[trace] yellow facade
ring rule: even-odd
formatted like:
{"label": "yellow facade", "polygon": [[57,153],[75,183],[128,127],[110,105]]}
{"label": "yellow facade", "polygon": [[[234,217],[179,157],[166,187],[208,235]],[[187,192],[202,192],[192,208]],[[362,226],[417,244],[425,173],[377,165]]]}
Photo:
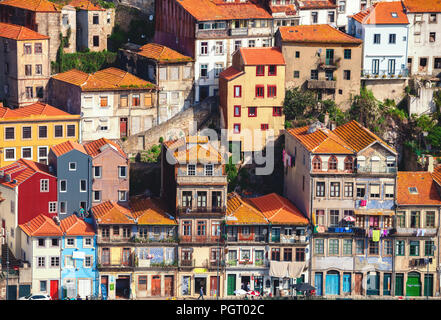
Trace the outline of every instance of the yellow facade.
{"label": "yellow facade", "polygon": [[42,114],[40,115],[33,115],[28,117],[16,118],[0,118],[0,167],[8,165],[21,158],[32,160],[38,162],[47,163],[49,151],[51,147],[60,143],[70,140],[78,142],[79,136],[79,125],[80,115],[64,115],[50,116]]}

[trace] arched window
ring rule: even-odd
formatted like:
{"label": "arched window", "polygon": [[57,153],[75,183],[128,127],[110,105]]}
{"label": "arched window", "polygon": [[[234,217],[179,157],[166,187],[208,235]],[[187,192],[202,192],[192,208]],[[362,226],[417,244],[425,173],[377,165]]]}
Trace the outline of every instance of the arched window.
{"label": "arched window", "polygon": [[353,158],[350,156],[346,157],[346,158],[344,162],[344,170],[347,171],[352,171],[353,169]]}
{"label": "arched window", "polygon": [[338,162],[336,157],[335,156],[331,156],[329,159],[328,164],[328,170],[337,170],[337,166]]}
{"label": "arched window", "polygon": [[313,170],[321,170],[322,168],[322,162],[320,157],[319,156],[315,156],[313,159]]}

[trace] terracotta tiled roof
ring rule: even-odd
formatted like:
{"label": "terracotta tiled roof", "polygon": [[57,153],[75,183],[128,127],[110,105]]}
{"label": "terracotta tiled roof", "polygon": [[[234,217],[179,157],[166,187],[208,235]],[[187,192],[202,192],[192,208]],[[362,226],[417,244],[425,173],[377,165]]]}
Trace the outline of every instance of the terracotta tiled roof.
{"label": "terracotta tiled roof", "polygon": [[288,5],[272,5],[270,2],[270,9],[272,13],[284,13],[287,15],[296,15],[297,11],[295,5],[292,4]]}
{"label": "terracotta tiled roof", "polygon": [[335,3],[335,1],[329,0],[297,0],[298,7],[300,10],[319,9],[330,9],[335,8],[337,7]]}
{"label": "terracotta tiled roof", "polygon": [[88,0],[72,0],[69,4],[69,5],[79,9],[91,11],[106,11],[100,6],[95,4]]}
{"label": "terracotta tiled roof", "polygon": [[55,75],[51,78],[81,87],[81,91],[92,91],[115,90],[140,89],[147,89],[145,88],[156,89],[155,85],[149,82],[135,76],[125,71],[115,68],[108,68],[106,69],[100,70],[92,74],[88,74],[78,70],[74,69]]}
{"label": "terracotta tiled roof", "polygon": [[34,117],[39,116],[48,117],[59,116],[73,118],[79,118],[79,115],[72,115],[64,111],[50,105],[40,102],[36,103],[12,110],[5,107],[1,108],[0,106],[0,115],[1,119],[24,118]]}
{"label": "terracotta tiled roof", "polygon": [[49,170],[49,166],[44,164],[32,161],[30,160],[20,159],[15,162],[7,166],[0,168],[0,173],[3,173],[3,177],[0,178],[0,184],[8,187],[13,188],[19,185],[25,181],[35,173],[38,172],[43,173],[49,175],[53,177]]}
{"label": "terracotta tiled roof", "polygon": [[49,39],[49,37],[41,34],[23,26],[15,25],[14,24],[2,23],[0,21],[0,37],[16,40],[45,40]]}
{"label": "terracotta tiled roof", "polygon": [[[195,136],[193,137],[188,137],[176,140],[166,141],[165,140],[164,145],[171,151],[173,151],[173,155],[177,161],[181,163],[202,162],[223,163],[223,158],[220,152],[214,148],[214,147],[209,141],[207,137]],[[186,146],[184,149],[184,142]]]}
{"label": "terracotta tiled roof", "polygon": [[432,176],[435,182],[440,186],[441,186],[441,166],[439,165],[435,167],[432,173]]}
{"label": "terracotta tiled roof", "polygon": [[43,214],[41,214],[25,223],[18,226],[29,236],[62,236],[63,233],[59,225],[56,224],[53,219]]}
{"label": "terracotta tiled roof", "polygon": [[401,1],[395,1],[393,2],[380,2],[376,3],[372,6],[352,16],[352,18],[359,22],[363,24],[408,24],[409,22],[407,17],[403,9]]}
{"label": "terracotta tiled roof", "polygon": [[227,202],[226,223],[229,225],[245,225],[250,224],[257,225],[268,224],[269,222],[262,213],[253,206],[249,204],[246,200],[236,193],[229,193]]}
{"label": "terracotta tiled roof", "polygon": [[[436,184],[431,173],[426,171],[418,172],[407,172],[399,171],[397,175],[397,205],[434,205],[441,206],[441,198],[438,192]],[[412,193],[408,188],[416,188],[417,193]]]}
{"label": "terracotta tiled roof", "polygon": [[70,215],[70,216],[61,220],[60,223],[61,228],[64,233],[69,236],[80,236],[82,235],[87,236],[91,236],[95,235],[95,231],[92,225],[79,218],[75,215]]}
{"label": "terracotta tiled roof", "polygon": [[131,213],[130,210],[112,201],[108,201],[92,207],[92,212],[98,224],[135,224],[134,218]]}
{"label": "terracotta tiled roof", "polygon": [[273,224],[307,225],[309,223],[307,218],[302,214],[298,208],[287,199],[275,193],[272,193],[267,195],[255,198],[251,198],[247,199],[257,208],[258,208],[267,219]]}
{"label": "terracotta tiled roof", "polygon": [[285,60],[282,53],[280,49],[276,47],[265,47],[261,48],[254,47],[250,48],[240,48],[239,50],[242,57],[245,65],[285,65]]}
{"label": "terracotta tiled roof", "polygon": [[409,12],[414,13],[435,12],[441,12],[441,0],[403,0],[403,4],[407,10]]}
{"label": "terracotta tiled roof", "polygon": [[69,140],[67,141],[51,147],[51,149],[57,157],[58,157],[73,150],[77,150],[85,154],[87,154],[87,153],[83,145],[79,144],[79,143]]}
{"label": "terracotta tiled roof", "polygon": [[52,2],[51,2],[47,0],[4,0],[0,2],[0,5],[5,5],[19,8],[37,12],[58,12],[60,11],[60,7]]}
{"label": "terracotta tiled roof", "polygon": [[329,154],[327,153],[338,154],[353,154],[354,150],[343,140],[337,135],[330,130],[325,128],[318,127],[314,132],[308,133],[309,126],[304,127],[287,129],[289,130],[285,131],[299,140],[299,142],[303,144],[308,151],[315,153],[322,153]]}
{"label": "terracotta tiled roof", "polygon": [[84,144],[83,145],[86,151],[90,156],[95,157],[101,153],[102,151],[102,147],[106,145],[108,145],[116,150],[124,157],[127,157],[127,155],[117,143],[105,138],[100,139],[88,142]]}
{"label": "terracotta tiled roof", "polygon": [[179,4],[191,15],[198,21],[213,21],[220,20],[243,19],[271,19],[272,17],[263,7],[258,4],[250,2],[240,3],[226,3],[221,1],[209,0],[175,0]]}
{"label": "terracotta tiled roof", "polygon": [[231,80],[244,73],[243,71],[238,70],[232,66],[231,66],[226,69],[222,71],[219,75],[220,78],[223,78],[227,80]]}
{"label": "terracotta tiled roof", "polygon": [[280,34],[282,41],[288,42],[311,43],[326,43],[361,44],[362,40],[358,39],[347,34],[329,25],[325,24],[319,25],[310,25],[288,26],[283,26],[279,27]]}
{"label": "terracotta tiled roof", "polygon": [[376,135],[368,129],[364,127],[356,121],[354,120],[340,126],[332,131],[337,135],[343,140],[353,149],[358,152],[364,149],[376,141],[380,143],[394,153],[396,153],[395,149],[391,147]]}
{"label": "terracotta tiled roof", "polygon": [[139,199],[130,202],[130,206],[133,217],[137,219],[137,225],[177,225],[177,223],[173,216],[167,213],[165,209],[165,204],[158,199]]}
{"label": "terracotta tiled roof", "polygon": [[167,47],[166,46],[154,43],[148,43],[140,48],[140,50],[137,54],[156,61],[160,63],[170,63],[189,62],[193,61],[193,59]]}

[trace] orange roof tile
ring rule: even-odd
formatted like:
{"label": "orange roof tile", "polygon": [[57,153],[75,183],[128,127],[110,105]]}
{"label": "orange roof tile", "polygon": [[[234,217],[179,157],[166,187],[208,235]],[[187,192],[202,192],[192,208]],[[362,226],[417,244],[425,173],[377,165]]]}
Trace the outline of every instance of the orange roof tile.
{"label": "orange roof tile", "polygon": [[231,80],[244,73],[243,71],[238,70],[232,66],[231,66],[226,69],[222,71],[219,75],[220,78],[223,78],[227,80]]}
{"label": "orange roof tile", "polygon": [[403,0],[403,4],[407,11],[413,13],[435,12],[441,12],[441,0]]}
{"label": "orange roof tile", "polygon": [[48,36],[44,35],[41,34],[23,26],[16,25],[7,23],[1,23],[0,21],[0,37],[16,40],[48,40],[49,38]]}
{"label": "orange roof tile", "polygon": [[441,166],[439,165],[435,167],[432,173],[432,176],[435,182],[440,186],[441,186]]}
{"label": "orange roof tile", "polygon": [[112,201],[108,201],[92,207],[92,212],[98,224],[135,224],[134,218],[132,215],[130,210]]}
{"label": "orange roof tile", "polygon": [[97,71],[91,75],[78,70],[74,69],[55,75],[51,78],[68,83],[81,87],[81,91],[92,91],[115,90],[140,89],[156,89],[155,85],[151,83],[122,70],[113,67]]}
{"label": "orange roof tile", "polygon": [[310,25],[288,26],[283,26],[279,27],[279,30],[282,41],[288,42],[311,43],[326,43],[361,44],[362,40],[358,39],[347,34],[329,25],[325,24],[319,25]]}
{"label": "orange roof tile", "polygon": [[72,0],[69,4],[69,5],[82,10],[95,11],[105,11],[105,9],[98,5],[91,2],[92,1],[86,0]]}
{"label": "orange roof tile", "polygon": [[79,118],[79,115],[73,115],[68,113],[53,106],[40,102],[39,102],[12,110],[21,117],[44,116],[61,116],[66,117]]}
{"label": "orange roof tile", "polygon": [[335,3],[335,0],[334,2],[330,0],[298,0],[297,3],[298,3],[298,7],[300,10],[319,9],[330,9],[335,8],[337,7]]}
{"label": "orange roof tile", "polygon": [[86,150],[85,150],[84,146],[76,142],[69,140],[67,141],[51,147],[51,149],[57,157],[58,157],[73,150],[76,150],[81,152],[85,154],[87,154]]}
{"label": "orange roof tile", "polygon": [[270,9],[272,13],[284,13],[287,15],[296,15],[297,11],[295,5],[292,4],[288,5],[273,5],[271,1],[270,5]]}
{"label": "orange roof tile", "polygon": [[268,224],[269,222],[262,213],[253,206],[243,199],[236,193],[230,193],[228,196],[227,204],[226,221],[227,225],[244,225],[248,224],[257,225]]}
{"label": "orange roof tile", "polygon": [[193,136],[175,140],[165,141],[164,144],[170,151],[174,151],[173,155],[178,162],[183,163],[201,162],[222,163],[223,159],[222,155],[209,141],[207,137],[201,136]]}
{"label": "orange roof tile", "polygon": [[358,152],[364,149],[376,141],[380,143],[394,153],[396,153],[395,149],[391,147],[376,135],[368,129],[364,127],[356,121],[354,120],[349,122],[338,127],[332,131],[337,135],[343,140],[353,149]]}
{"label": "orange roof tile", "polygon": [[272,17],[263,7],[256,3],[249,2],[239,3],[226,3],[222,1],[208,0],[176,0],[178,4],[198,21],[213,21],[220,20],[243,19],[271,19]]}
{"label": "orange roof tile", "polygon": [[239,50],[242,57],[245,65],[285,65],[285,60],[282,53],[280,49],[276,47],[269,47],[257,48],[259,47],[243,48],[242,46]]}
{"label": "orange roof tile", "polygon": [[102,147],[106,145],[108,145],[115,150],[120,153],[123,157],[127,157],[127,155],[117,143],[112,141],[105,138],[100,139],[88,142],[84,144],[83,145],[86,151],[90,156],[95,157],[100,154],[103,150]]}
{"label": "orange roof tile", "polygon": [[137,225],[177,225],[175,218],[166,212],[165,205],[161,200],[157,199],[139,199],[130,202],[130,206],[133,217],[137,219]]}
{"label": "orange roof tile", "polygon": [[18,226],[29,236],[62,236],[63,233],[59,225],[56,224],[53,219],[43,214],[41,214],[25,223]]}
{"label": "orange roof tile", "polygon": [[193,61],[193,59],[167,47],[166,46],[154,43],[148,43],[140,48],[140,50],[137,54],[156,61],[160,63],[170,63],[189,62]]}
{"label": "orange roof tile", "polygon": [[60,11],[60,7],[54,3],[47,0],[4,0],[0,2],[0,5],[5,5],[19,8],[32,11],[39,12],[58,12]]}
{"label": "orange roof tile", "polygon": [[407,17],[403,9],[401,1],[396,1],[394,2],[379,2],[374,4],[370,7],[352,16],[352,18],[359,22],[363,24],[408,24],[409,22]]}
{"label": "orange roof tile", "polygon": [[[441,198],[438,192],[437,187],[431,173],[426,171],[418,172],[407,172],[399,171],[397,175],[397,205],[432,205],[441,206]],[[417,189],[417,193],[410,192],[409,188],[413,188],[413,187]]]}
{"label": "orange roof tile", "polygon": [[0,179],[0,184],[8,187],[13,188],[19,185],[25,181],[35,173],[38,172],[53,176],[49,170],[49,166],[44,164],[32,161],[31,160],[19,159],[13,163],[4,167],[0,168],[0,173],[4,174]]}
{"label": "orange roof tile", "polygon": [[61,220],[60,223],[61,228],[64,233],[69,236],[93,236],[95,235],[95,231],[92,225],[79,218],[75,215],[70,215],[70,216]]}
{"label": "orange roof tile", "polygon": [[250,202],[257,208],[261,211],[264,216],[273,224],[307,225],[309,223],[308,219],[302,214],[298,208],[287,199],[275,193],[272,193],[267,195],[255,198],[246,199]]}

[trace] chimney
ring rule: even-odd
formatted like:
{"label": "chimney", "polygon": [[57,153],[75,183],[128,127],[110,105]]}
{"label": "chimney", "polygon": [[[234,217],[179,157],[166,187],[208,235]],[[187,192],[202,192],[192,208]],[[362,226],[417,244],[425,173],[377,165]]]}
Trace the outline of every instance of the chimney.
{"label": "chimney", "polygon": [[427,155],[427,171],[432,173],[434,169],[434,159],[432,155]]}

